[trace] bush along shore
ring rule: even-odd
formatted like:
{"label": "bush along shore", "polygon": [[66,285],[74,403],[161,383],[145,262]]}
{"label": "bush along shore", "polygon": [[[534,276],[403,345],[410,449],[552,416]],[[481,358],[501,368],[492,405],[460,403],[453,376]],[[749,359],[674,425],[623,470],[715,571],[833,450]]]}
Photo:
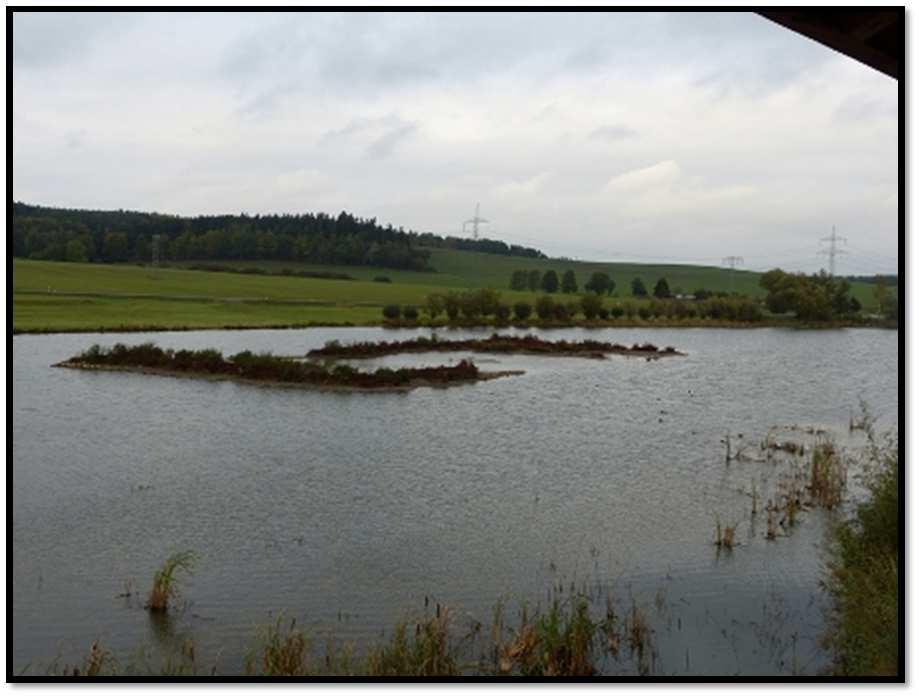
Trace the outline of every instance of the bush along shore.
{"label": "bush along shore", "polygon": [[322,365],[297,361],[268,354],[254,354],[249,351],[240,352],[227,359],[217,350],[207,349],[197,351],[162,349],[151,343],[129,346],[118,343],[108,350],[95,344],[88,350],[54,366],[59,367],[133,372],[171,376],[184,376],[330,390],[357,391],[387,390],[406,391],[421,386],[444,387],[520,374],[524,371],[482,371],[472,362],[464,360],[453,366],[390,369],[380,368],[373,372],[363,372],[347,365]]}
{"label": "bush along shore", "polygon": [[597,359],[602,359],[611,354],[652,358],[687,355],[669,346],[662,348],[650,343],[634,344],[630,347],[620,344],[593,340],[571,341],[548,341],[532,335],[521,336],[501,335],[496,333],[485,339],[443,339],[434,334],[429,337],[419,337],[402,341],[361,342],[344,345],[336,341],[327,342],[323,348],[311,350],[307,355],[311,358],[369,358],[402,353],[467,351],[495,353],[574,356]]}

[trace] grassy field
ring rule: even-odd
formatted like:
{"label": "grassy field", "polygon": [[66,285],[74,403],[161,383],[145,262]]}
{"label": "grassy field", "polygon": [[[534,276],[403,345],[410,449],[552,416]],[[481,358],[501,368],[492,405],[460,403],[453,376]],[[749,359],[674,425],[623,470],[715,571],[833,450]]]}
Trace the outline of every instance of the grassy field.
{"label": "grassy field", "polygon": [[[282,268],[351,274],[356,280],[337,280],[275,275],[220,273],[174,268],[153,269],[134,265],[113,265],[13,260],[13,326],[15,331],[59,330],[70,331],[125,327],[200,328],[278,326],[307,326],[311,324],[379,324],[382,306],[388,303],[421,305],[428,294],[464,288],[494,287],[500,289],[504,302],[534,301],[540,294],[507,290],[511,272],[517,268],[574,269],[581,287],[593,271],[603,269],[617,280],[617,297],[629,297],[629,281],[638,274],[650,289],[661,275],[667,278],[671,289],[690,292],[699,287],[726,291],[730,286],[729,270],[710,267],[631,265],[525,259],[451,250],[434,250],[432,261],[440,271],[436,273],[418,273],[366,267],[309,266],[278,262],[237,262],[240,268],[263,268],[278,275]],[[757,273],[737,272],[736,289],[760,295]],[[871,284],[854,284],[853,289],[866,308],[874,305]],[[372,282],[373,276],[387,275],[393,283]],[[574,301],[575,296],[557,295]]]}
{"label": "grassy field", "polygon": [[[512,271],[519,269],[555,270],[560,276],[567,269],[574,270],[580,289],[594,271],[606,271],[617,283],[615,294],[620,297],[629,296],[631,279],[640,277],[650,292],[660,277],[665,277],[672,291],[690,293],[699,288],[729,292],[733,289],[739,293],[755,297],[763,297],[764,291],[759,285],[760,272],[736,270],[732,281],[730,270],[724,267],[676,265],[590,262],[553,259],[530,259],[455,250],[431,249],[431,264],[437,272],[412,272],[374,267],[332,266],[275,261],[224,261],[212,263],[235,268],[260,268],[272,273],[280,273],[283,268],[297,271],[345,273],[357,280],[371,281],[376,276],[387,276],[395,284],[423,285],[453,288],[474,288],[489,287],[503,290],[508,288]],[[873,303],[873,283],[852,283],[853,293],[866,307]],[[184,262],[186,266],[209,262]]]}
{"label": "grassy field", "polygon": [[[191,271],[179,269],[151,269],[128,265],[77,264],[13,259],[13,324],[15,332],[47,329],[70,330],[156,325],[162,328],[331,324],[378,324],[381,320],[381,306],[390,303],[420,305],[428,294],[449,290],[441,286],[399,283],[383,283]],[[531,294],[507,291],[503,295],[508,302],[521,298],[532,298]]]}
{"label": "grassy field", "polygon": [[[530,259],[455,250],[431,249],[431,264],[437,272],[402,271],[375,267],[331,266],[280,261],[222,261],[209,263],[242,269],[261,268],[273,273],[280,273],[283,268],[297,271],[345,273],[358,280],[370,281],[376,276],[386,276],[396,284],[431,285],[453,288],[508,288],[511,274],[518,269],[537,269],[543,272],[553,268],[560,276],[567,269],[574,270],[580,288],[596,270],[606,272],[616,281],[619,296],[629,294],[631,279],[640,277],[650,291],[659,278],[666,277],[672,290],[689,293],[700,287],[717,291],[729,291],[731,287],[730,271],[725,268],[697,266],[630,264],[571,261],[552,259]],[[736,291],[751,295],[759,295],[763,292],[758,283],[760,274],[746,271],[735,271]],[[210,262],[182,262],[182,266],[206,264]]]}

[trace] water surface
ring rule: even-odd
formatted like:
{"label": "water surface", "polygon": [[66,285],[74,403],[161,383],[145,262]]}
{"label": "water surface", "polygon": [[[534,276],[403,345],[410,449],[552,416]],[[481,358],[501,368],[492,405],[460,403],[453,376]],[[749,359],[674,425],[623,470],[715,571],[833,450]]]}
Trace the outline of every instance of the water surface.
{"label": "water surface", "polygon": [[[13,668],[82,655],[97,638],[124,658],[140,646],[155,652],[192,636],[201,655],[227,671],[238,671],[258,627],[280,612],[318,630],[361,643],[424,609],[425,595],[455,608],[458,617],[489,622],[495,601],[539,603],[554,584],[586,583],[627,603],[631,597],[652,607],[660,672],[682,674],[816,672],[824,659],[814,641],[821,628],[824,513],[809,512],[793,536],[771,543],[763,540],[764,520],[750,522],[750,498],[739,491],[755,481],[765,488],[772,473],[764,463],[724,463],[723,436],[756,444],[774,424],[805,424],[829,429],[844,440],[850,414],[864,398],[884,426],[895,427],[897,415],[897,332],[853,328],[835,331],[675,329],[554,330],[538,332],[542,337],[670,344],[690,355],[657,361],[615,356],[603,361],[576,358],[475,355],[483,369],[523,368],[526,375],[447,389],[422,388],[405,394],[326,393],[185,379],[54,369],[49,366],[97,343],[156,341],[162,347],[301,354],[326,342],[406,338],[423,330],[332,329],[14,336],[13,414]],[[196,572],[183,587],[188,608],[167,627],[151,621],[138,602],[116,597],[131,580],[145,593],[155,569],[171,553],[186,548],[199,553]],[[742,547],[718,556],[712,544],[716,517],[738,523]],[[366,366],[451,362],[465,354],[418,354],[361,362]],[[460,331],[449,336],[480,336],[488,332]]]}

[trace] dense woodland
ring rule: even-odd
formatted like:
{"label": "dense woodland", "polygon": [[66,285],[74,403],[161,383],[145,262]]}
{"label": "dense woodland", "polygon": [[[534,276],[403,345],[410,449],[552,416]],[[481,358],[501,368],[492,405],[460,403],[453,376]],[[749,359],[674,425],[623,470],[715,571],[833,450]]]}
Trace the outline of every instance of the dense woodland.
{"label": "dense woodland", "polygon": [[16,202],[13,211],[13,256],[44,260],[84,262],[148,262],[152,259],[154,235],[160,235],[159,252],[161,260],[286,260],[321,264],[364,265],[430,272],[430,252],[422,247],[450,248],[532,258],[545,258],[539,250],[492,240],[474,240],[415,233],[378,224],[375,218],[361,219],[343,211],[336,218],[325,213],[290,215],[225,215],[188,217],[128,211],[97,211],[41,207]]}

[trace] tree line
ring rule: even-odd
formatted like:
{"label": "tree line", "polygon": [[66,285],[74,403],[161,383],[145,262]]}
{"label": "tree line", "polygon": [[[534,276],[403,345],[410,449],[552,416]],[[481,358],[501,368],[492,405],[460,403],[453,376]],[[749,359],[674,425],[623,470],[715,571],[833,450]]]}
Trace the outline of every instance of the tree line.
{"label": "tree line", "polygon": [[602,296],[595,293],[587,293],[576,299],[564,301],[547,294],[540,297],[534,302],[518,301],[512,305],[502,302],[500,291],[492,289],[472,290],[430,294],[420,306],[389,304],[382,308],[383,318],[391,322],[402,320],[415,322],[423,315],[432,323],[445,316],[448,322],[485,320],[503,323],[513,320],[521,322],[536,318],[542,321],[567,322],[582,317],[587,320],[630,319],[638,318],[645,321],[656,319],[684,320],[703,319],[738,322],[760,322],[763,318],[762,309],[756,301],[746,297],[711,297],[706,300],[689,302],[681,300],[656,298],[639,302],[628,300],[607,305]]}
{"label": "tree line", "polygon": [[189,217],[119,210],[103,211],[51,208],[15,202],[13,209],[13,256],[36,259],[82,262],[149,262],[153,255],[154,236],[159,236],[159,255],[162,260],[281,260],[323,264],[376,266],[409,270],[430,270],[430,252],[422,247],[454,248],[515,256],[545,257],[540,251],[492,240],[463,240],[426,233],[420,234],[378,224],[375,218],[363,219],[343,211],[336,217],[323,213],[272,215],[216,215]]}
{"label": "tree line", "polygon": [[765,303],[770,312],[777,314],[793,313],[796,318],[805,321],[827,321],[855,315],[861,310],[861,303],[850,294],[851,286],[845,278],[831,276],[824,271],[810,275],[799,273],[789,273],[776,268],[760,276],[760,284],[767,292]]}
{"label": "tree line", "polygon": [[[549,294],[560,292],[566,294],[576,294],[580,290],[573,270],[565,270],[560,279],[556,271],[551,269],[543,272],[537,269],[531,270],[519,269],[512,272],[510,280],[510,289],[520,291],[543,292]],[[584,291],[593,293],[599,296],[612,294],[616,287],[616,282],[608,273],[594,271],[584,285]],[[673,296],[666,278],[661,277],[656,283],[652,293],[655,298],[665,299]],[[631,294],[636,297],[647,297],[649,293],[642,279],[636,276],[630,283]],[[704,289],[698,289],[696,297],[702,300],[715,294]]]}

